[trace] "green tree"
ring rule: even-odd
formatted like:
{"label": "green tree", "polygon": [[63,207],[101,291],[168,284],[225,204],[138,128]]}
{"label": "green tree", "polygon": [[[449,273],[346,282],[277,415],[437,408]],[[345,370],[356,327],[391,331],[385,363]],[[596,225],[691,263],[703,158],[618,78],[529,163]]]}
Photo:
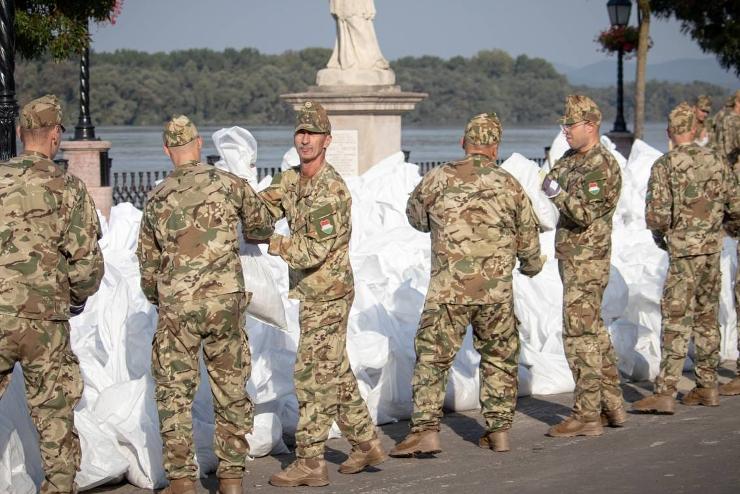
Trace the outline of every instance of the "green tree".
{"label": "green tree", "polygon": [[740,76],[740,2],[736,0],[650,0],[650,5],[654,14],[660,18],[674,17],[681,22],[682,31],[689,34],[699,45],[703,51],[714,53],[723,67],[733,70]]}
{"label": "green tree", "polygon": [[25,59],[38,58],[47,52],[56,60],[63,60],[76,53],[80,54],[89,44],[88,24],[89,20],[97,22],[115,22],[121,8],[122,0],[16,0],[15,26],[16,34],[16,51]]}

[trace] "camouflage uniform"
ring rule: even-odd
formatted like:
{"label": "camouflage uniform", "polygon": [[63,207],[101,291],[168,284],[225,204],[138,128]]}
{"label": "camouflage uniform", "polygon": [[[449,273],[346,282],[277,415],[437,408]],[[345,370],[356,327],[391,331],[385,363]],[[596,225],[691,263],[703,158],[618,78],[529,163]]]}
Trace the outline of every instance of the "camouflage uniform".
{"label": "camouflage uniform", "polygon": [[[661,364],[655,392],[660,395],[674,395],[681,375],[690,337],[693,336],[696,348],[695,367],[697,388],[714,388],[717,384],[716,369],[719,363],[720,332],[718,322],[720,279],[720,254],[722,246],[722,223],[725,212],[729,209],[734,178],[719,157],[712,151],[691,143],[680,144],[657,160],[651,170],[646,199],[646,224],[658,242],[666,247],[670,258],[669,271],[665,282],[661,307],[662,319]],[[673,136],[689,132],[694,123],[693,110],[684,102],[670,113],[669,130]]]}
{"label": "camouflage uniform", "polygon": [[[75,491],[74,478],[80,462],[80,444],[73,422],[73,410],[81,397],[83,385],[78,362],[70,347],[70,306],[80,306],[97,291],[104,269],[102,256],[97,242],[101,233],[95,206],[82,182],[74,176],[66,174],[48,157],[39,152],[28,152],[0,164],[0,397],[8,385],[15,362],[19,362],[23,369],[26,395],[32,419],[40,435],[41,458],[46,476],[40,488],[42,493]],[[61,108],[56,97],[49,95],[33,101],[24,107],[20,120],[20,128],[29,130],[61,125]]]}
{"label": "camouflage uniform", "polygon": [[724,106],[712,117],[711,122],[710,146],[723,158],[731,162],[728,158],[729,150],[725,138],[728,130],[725,126],[725,119],[733,113],[735,102],[739,96],[737,91],[736,94],[731,97],[726,101]]}
{"label": "camouflage uniform", "polygon": [[[224,479],[242,477],[248,446],[244,435],[252,429],[252,404],[245,390],[251,367],[248,343],[244,330],[247,299],[239,256],[237,225],[241,222],[245,231],[253,236],[270,233],[271,223],[269,214],[247,182],[233,175],[196,161],[181,164],[149,194],[142,219],[137,253],[141,269],[141,286],[148,300],[159,307],[159,318],[152,351],[152,367],[164,454],[164,465],[169,479],[195,478],[197,469],[194,457],[191,409],[199,381],[198,355],[201,343],[215,408],[215,430],[214,449],[219,461],[217,476]],[[165,126],[164,141],[169,148],[187,144],[199,136],[195,127],[184,115],[173,119]]]}
{"label": "camouflage uniform", "polygon": [[[555,248],[564,293],[563,314],[563,340],[565,353],[576,384],[573,417],[582,422],[592,422],[598,419],[601,411],[610,412],[623,407],[616,354],[601,316],[602,298],[609,279],[612,220],[621,189],[621,173],[617,162],[608,150],[599,143],[583,154],[571,149],[557,162],[547,176],[551,180],[556,181],[563,190],[551,199],[560,212],[556,233]],[[601,114],[595,103],[585,96],[569,96],[566,105],[566,115],[561,122],[565,124],[574,124],[582,121],[601,122]]]}
{"label": "camouflage uniform", "polygon": [[740,99],[740,89],[733,100],[733,107],[729,108],[717,123],[718,144],[717,151],[727,162],[731,166],[737,163],[740,158],[740,115],[734,111],[734,101]]}
{"label": "camouflage uniform", "polygon": [[[359,392],[356,378],[352,372],[346,350],[347,322],[354,295],[353,275],[349,257],[349,242],[351,234],[351,196],[343,179],[329,163],[325,162],[311,179],[302,178],[299,166],[277,175],[270,186],[260,194],[276,221],[283,217],[287,218],[291,233],[290,238],[275,234],[270,238],[269,253],[280,257],[289,265],[290,297],[300,300],[299,318],[301,331],[294,374],[296,393],[299,404],[299,420],[296,431],[296,456],[305,459],[323,457],[325,443],[333,421],[337,423],[343,434],[354,447],[376,438],[375,428],[366,405]],[[301,130],[330,134],[330,124],[322,107],[314,102],[306,102],[297,115],[296,133]]]}
{"label": "camouflage uniform", "polygon": [[[439,429],[448,371],[462,343],[468,324],[473,326],[474,346],[480,354],[480,401],[488,432],[504,431],[511,427],[516,402],[519,340],[513,308],[512,274],[517,258],[521,261],[520,272],[532,277],[542,269],[537,221],[528,197],[518,182],[491,159],[481,154],[468,154],[464,159],[446,164],[429,172],[411,194],[407,207],[407,216],[411,225],[421,232],[431,232],[432,252],[431,279],[415,342],[416,360],[412,384],[414,407],[411,423],[412,433]],[[466,127],[465,142],[474,145],[498,144],[502,128],[496,114],[482,114],[473,118]]]}

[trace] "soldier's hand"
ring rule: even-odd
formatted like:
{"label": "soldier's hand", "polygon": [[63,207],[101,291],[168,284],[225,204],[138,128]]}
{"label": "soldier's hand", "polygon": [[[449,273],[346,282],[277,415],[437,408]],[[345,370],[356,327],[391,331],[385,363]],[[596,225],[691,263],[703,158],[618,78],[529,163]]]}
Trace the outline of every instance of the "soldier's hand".
{"label": "soldier's hand", "polygon": [[546,176],[542,184],[542,189],[545,194],[548,198],[552,198],[558,195],[562,190],[558,182]]}
{"label": "soldier's hand", "polygon": [[73,317],[78,315],[82,313],[85,307],[86,302],[81,303],[83,304],[77,305],[71,305],[69,306],[69,310],[71,314]]}

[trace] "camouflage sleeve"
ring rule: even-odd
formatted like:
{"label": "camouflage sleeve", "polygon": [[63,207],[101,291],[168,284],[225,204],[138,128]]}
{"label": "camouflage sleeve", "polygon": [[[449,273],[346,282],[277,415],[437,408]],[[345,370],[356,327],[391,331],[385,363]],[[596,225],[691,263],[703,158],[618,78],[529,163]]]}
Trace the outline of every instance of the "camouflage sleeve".
{"label": "camouflage sleeve", "polygon": [[273,218],[265,202],[263,201],[246,181],[242,181],[243,197],[239,210],[240,217],[244,226],[243,233],[245,240],[254,239],[262,240],[269,239],[274,230]]}
{"label": "camouflage sleeve", "polygon": [[530,200],[524,191],[520,190],[517,201],[514,207],[517,212],[516,238],[517,240],[517,257],[520,262],[520,266],[519,271],[523,274],[530,277],[534,276],[542,270],[543,266],[543,259],[541,255],[539,237],[539,223]]}
{"label": "camouflage sleeve", "polygon": [[291,233],[290,238],[275,234],[271,237],[268,252],[273,255],[279,255],[292,269],[301,270],[313,268],[322,264],[332,250],[338,238],[347,236],[347,226],[351,222],[348,202],[336,199],[323,205],[318,205],[309,213],[306,227]]}
{"label": "camouflage sleeve", "polygon": [[102,236],[101,229],[94,202],[87,192],[85,187],[80,181],[76,187],[72,186],[71,189],[76,191],[73,205],[70,211],[68,227],[63,238],[62,251],[67,260],[68,268],[68,277],[70,288],[70,300],[73,305],[82,305],[92,295],[97,291],[104,273],[104,261],[98,242]]}
{"label": "camouflage sleeve", "polygon": [[148,301],[154,305],[158,305],[157,274],[161,264],[161,252],[155,236],[153,228],[150,221],[146,205],[145,207],[141,222],[137,248],[137,256],[139,260],[141,275],[141,287]]}
{"label": "camouflage sleeve", "polygon": [[[605,163],[593,171],[582,176],[572,190],[566,190],[563,183],[559,180],[562,190],[559,194],[551,199],[560,212],[576,224],[584,228],[589,226],[597,219],[607,214],[615,208],[618,200],[621,187],[621,177],[618,171],[611,170],[609,164]],[[560,178],[557,167],[551,173],[551,178],[555,177]]]}
{"label": "camouflage sleeve", "polygon": [[726,209],[724,221],[724,226],[728,234],[736,238],[740,235],[740,162],[736,162],[733,168],[734,173],[730,173],[730,178],[727,182],[729,185],[729,204],[726,205]]}
{"label": "camouflage sleeve", "polygon": [[427,233],[431,231],[431,226],[429,218],[429,210],[436,197],[434,189],[435,178],[441,167],[431,171],[424,176],[422,180],[415,188],[410,195],[407,203],[406,214],[409,222],[413,228],[422,232]]}
{"label": "camouflage sleeve", "polygon": [[672,215],[672,206],[673,202],[665,157],[661,157],[652,166],[647,189],[645,211],[645,215],[646,225],[648,229],[660,235],[664,235],[671,227]]}
{"label": "camouflage sleeve", "polygon": [[272,218],[273,223],[284,217],[284,211],[282,207],[282,200],[284,191],[283,186],[283,173],[278,173],[273,179],[269,187],[258,194],[258,195]]}

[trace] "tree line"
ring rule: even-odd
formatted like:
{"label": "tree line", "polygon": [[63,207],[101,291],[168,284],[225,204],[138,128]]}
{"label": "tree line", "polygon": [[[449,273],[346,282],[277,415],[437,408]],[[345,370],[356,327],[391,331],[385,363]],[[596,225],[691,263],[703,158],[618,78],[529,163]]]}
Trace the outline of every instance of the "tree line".
{"label": "tree line", "polygon": [[[292,123],[292,109],[279,98],[279,94],[302,91],[314,84],[316,71],[325,66],[330,54],[329,49],[311,48],[274,55],[261,53],[255,49],[229,49],[219,52],[207,49],[196,49],[153,54],[123,49],[112,53],[91,53],[91,110],[95,125],[160,125],[173,113],[185,113],[201,124],[279,125]],[[615,117],[616,89],[574,86],[546,60],[522,55],[514,58],[502,50],[485,50],[471,57],[440,58],[435,56],[405,57],[390,63],[403,90],[429,93],[429,98],[403,117],[405,125],[462,125],[472,114],[494,110],[506,125],[553,124],[562,113],[565,95],[578,92],[590,95],[600,106],[607,122]],[[40,94],[55,93],[64,101],[66,110],[65,122],[71,126],[76,122],[79,92],[79,64],[75,61],[55,62],[47,58],[20,61],[16,68],[16,84],[21,105]],[[687,84],[649,81],[646,90],[646,120],[663,121],[673,106],[684,100],[693,101],[700,93],[713,97],[716,111],[730,93],[724,88],[700,81]],[[625,111],[631,115],[633,105],[631,85],[625,85]]]}

